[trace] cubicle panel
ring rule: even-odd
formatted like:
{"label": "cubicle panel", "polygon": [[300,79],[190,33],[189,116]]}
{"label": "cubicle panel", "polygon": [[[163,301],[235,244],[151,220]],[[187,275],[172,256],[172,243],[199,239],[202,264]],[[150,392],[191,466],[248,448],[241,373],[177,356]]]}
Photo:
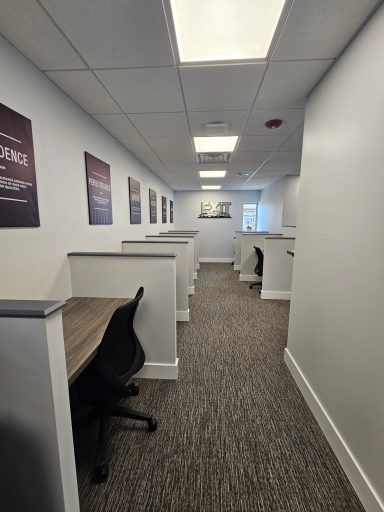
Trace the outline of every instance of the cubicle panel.
{"label": "cubicle panel", "polygon": [[261,296],[262,299],[271,299],[290,300],[291,292],[293,265],[293,257],[286,252],[294,250],[295,244],[295,238],[281,237],[272,237],[264,239],[264,261],[262,285]]}
{"label": "cubicle panel", "polygon": [[84,297],[128,298],[134,297],[140,286],[144,286],[144,296],[140,304],[135,317],[135,329],[142,345],[146,356],[145,368],[140,372],[139,376],[147,376],[155,378],[177,378],[176,329],[176,255],[171,253],[148,254],[104,253],[69,253],[69,259],[73,296]]}
{"label": "cubicle panel", "polygon": [[176,237],[176,238],[185,236],[192,237],[193,237],[194,241],[194,258],[195,272],[194,279],[197,279],[197,273],[196,271],[200,268],[199,259],[198,237],[198,233],[188,232],[190,233],[182,232],[179,233],[175,232],[160,232],[159,235],[162,236],[167,236]]}
{"label": "cubicle panel", "polygon": [[0,303],[0,338],[1,342],[0,373],[1,377],[0,396],[0,442],[1,464],[0,475],[2,488],[14,491],[2,493],[1,511],[31,510],[79,512],[79,507],[66,366],[61,313],[64,303],[55,301],[2,301]]}
{"label": "cubicle panel", "polygon": [[189,295],[194,294],[194,282],[196,271],[195,273],[194,252],[194,238],[190,236],[184,237],[177,237],[171,236],[167,237],[162,235],[147,235],[144,239],[151,241],[160,241],[158,240],[174,242],[175,241],[184,241],[188,242],[188,291]]}
{"label": "cubicle panel", "polygon": [[168,230],[169,235],[170,234],[176,234],[187,235],[192,234],[190,235],[195,235],[195,248],[197,259],[196,269],[199,270],[200,268],[200,264],[199,239],[199,235],[200,231],[196,230]]}
{"label": "cubicle panel", "polygon": [[254,271],[257,261],[254,246],[259,247],[262,251],[264,248],[264,239],[268,236],[283,236],[280,234],[256,233],[251,234],[245,233],[240,235],[241,239],[241,252],[240,275],[239,277],[240,281],[244,281],[261,282],[261,277],[257,276]]}
{"label": "cubicle panel", "polygon": [[189,321],[188,288],[188,242],[178,241],[171,242],[163,241],[153,241],[146,240],[142,241],[122,241],[122,252],[147,252],[151,253],[168,252],[172,252],[176,253],[176,317],[177,321]]}
{"label": "cubicle panel", "polygon": [[262,231],[254,232],[246,231],[242,231],[238,230],[240,231],[235,231],[235,251],[234,268],[232,268],[236,271],[240,271],[241,265],[241,235],[244,234],[250,236],[248,235],[261,234],[268,234],[268,231]]}

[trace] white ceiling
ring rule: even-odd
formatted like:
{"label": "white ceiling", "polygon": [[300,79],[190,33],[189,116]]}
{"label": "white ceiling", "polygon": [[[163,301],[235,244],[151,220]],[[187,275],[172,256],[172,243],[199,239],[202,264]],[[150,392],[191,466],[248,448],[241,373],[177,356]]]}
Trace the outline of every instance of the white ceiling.
{"label": "white ceiling", "polygon": [[[378,4],[378,0],[287,0],[287,8],[266,61],[208,65],[179,65],[177,58],[178,54],[161,0],[6,0],[1,0],[0,32],[68,95],[143,162],[175,190],[198,190],[202,182],[210,184],[218,181],[199,179],[198,170],[227,169],[227,177],[219,180],[223,189],[244,190],[262,188],[285,175],[299,173],[306,97],[337,58]],[[206,136],[205,125],[212,122],[228,123],[227,135],[240,135],[240,141],[228,165],[197,165],[192,136]],[[264,122],[275,117],[283,120],[282,126],[272,131],[265,128]],[[168,0],[163,1],[168,12]]]}

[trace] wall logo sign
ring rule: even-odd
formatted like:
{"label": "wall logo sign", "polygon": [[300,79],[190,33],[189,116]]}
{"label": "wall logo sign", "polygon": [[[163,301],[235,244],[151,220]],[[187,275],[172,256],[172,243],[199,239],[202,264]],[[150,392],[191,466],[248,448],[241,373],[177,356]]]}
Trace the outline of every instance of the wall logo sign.
{"label": "wall logo sign", "polygon": [[31,121],[27,118],[0,103],[0,227],[40,227],[38,204],[36,176]]}
{"label": "wall logo sign", "polygon": [[88,195],[89,217],[89,223],[92,225],[103,225],[112,224],[112,206],[111,187],[110,166],[89,153],[85,152],[86,171]]}
{"label": "wall logo sign", "polygon": [[231,218],[229,211],[229,207],[231,204],[231,202],[201,202],[201,212],[198,216],[198,218]]}

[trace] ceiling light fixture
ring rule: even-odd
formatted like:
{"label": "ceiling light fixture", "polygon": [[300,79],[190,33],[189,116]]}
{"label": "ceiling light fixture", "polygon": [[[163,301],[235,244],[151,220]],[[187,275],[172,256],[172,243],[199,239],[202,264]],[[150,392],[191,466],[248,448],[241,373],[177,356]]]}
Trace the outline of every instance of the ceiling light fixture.
{"label": "ceiling light fixture", "polygon": [[239,136],[224,136],[222,137],[194,137],[195,148],[197,153],[223,152],[232,152],[236,145]]}
{"label": "ceiling light fixture", "polygon": [[179,54],[181,62],[198,62],[252,59],[264,59],[267,55],[271,42],[285,4],[285,0],[221,0],[170,0]]}
{"label": "ceiling light fixture", "polygon": [[280,127],[283,123],[284,122],[280,119],[272,119],[265,122],[265,127],[269,129],[275,129]]}
{"label": "ceiling light fixture", "polygon": [[210,170],[208,171],[199,171],[200,177],[201,178],[221,178],[225,177],[226,173],[226,171],[224,170]]}
{"label": "ceiling light fixture", "polygon": [[202,185],[201,189],[202,188],[204,190],[217,190],[221,189],[221,185]]}

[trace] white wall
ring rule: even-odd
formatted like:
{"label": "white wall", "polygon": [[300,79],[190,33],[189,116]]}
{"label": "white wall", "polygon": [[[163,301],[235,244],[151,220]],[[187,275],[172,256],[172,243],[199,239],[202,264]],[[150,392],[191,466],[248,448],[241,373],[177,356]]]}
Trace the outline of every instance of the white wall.
{"label": "white wall", "polygon": [[[0,38],[1,84],[1,102],[32,120],[41,228],[0,229],[0,298],[48,298],[65,299],[71,295],[69,272],[66,254],[70,251],[99,250],[121,251],[121,240],[132,238],[142,238],[146,235],[173,228],[174,224],[161,224],[161,195],[173,200],[173,191],[137,160],[118,142],[87,114],[77,106],[27,60],[4,40]],[[84,157],[85,150],[111,165],[113,225],[105,226],[89,226]],[[130,225],[128,189],[128,175],[137,179],[141,182],[142,225]],[[158,192],[158,223],[149,225],[148,186]]]}
{"label": "white wall", "polygon": [[[368,511],[384,510],[384,292],[384,226],[384,179],[383,118],[384,106],[384,44],[384,10],[382,6],[310,97],[306,113],[299,206],[299,218],[295,252],[288,350],[296,366],[297,379],[306,391],[308,400],[315,403],[325,430]],[[375,492],[382,503],[380,507],[373,497]]]}
{"label": "white wall", "polygon": [[[294,222],[296,214],[298,195],[298,184],[300,180],[300,176],[291,176],[287,178],[283,178],[273,183],[261,191],[261,195],[258,213],[258,224],[257,229],[261,231],[268,231],[272,233],[281,233],[285,236],[295,236],[296,231],[296,227],[285,227],[283,224],[283,208],[287,212],[290,221]],[[288,222],[284,222],[286,225]]]}
{"label": "white wall", "polygon": [[[250,202],[259,202],[260,191],[191,191],[189,192],[175,192],[175,229],[195,229],[200,231],[199,242],[200,258],[225,259],[232,261],[234,260],[234,240],[235,230],[242,229],[242,213],[243,203]],[[232,218],[228,219],[224,218],[214,219],[199,219],[198,216],[201,212],[201,202],[206,201],[231,201],[230,212]]]}

